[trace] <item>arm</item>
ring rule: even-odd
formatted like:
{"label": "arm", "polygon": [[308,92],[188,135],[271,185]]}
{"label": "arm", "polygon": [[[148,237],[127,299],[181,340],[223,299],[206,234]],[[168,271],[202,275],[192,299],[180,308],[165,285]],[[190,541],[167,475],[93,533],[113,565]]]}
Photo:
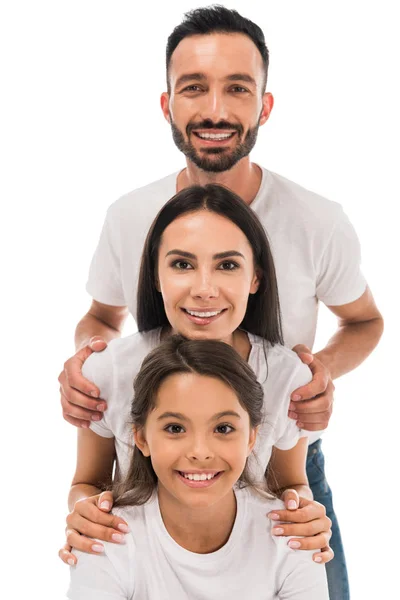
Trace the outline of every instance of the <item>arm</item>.
{"label": "arm", "polygon": [[295,389],[291,395],[291,400],[289,416],[297,421],[297,425],[302,428],[311,431],[323,430],[327,427],[332,412],[333,394],[334,388],[332,380],[354,369],[366,359],[378,343],[383,331],[383,319],[376,306],[368,287],[361,297],[357,300],[348,304],[328,307],[338,318],[338,328],[325,347],[313,355],[307,347],[300,345],[294,348],[302,360],[308,364],[313,374],[313,380],[308,385]]}
{"label": "arm", "polygon": [[274,447],[266,474],[268,488],[279,496],[285,502],[285,510],[271,512],[268,516],[272,521],[280,521],[272,530],[273,534],[279,536],[290,536],[289,546],[294,549],[311,550],[319,550],[312,556],[317,563],[325,563],[333,559],[333,552],[329,546],[329,542],[331,535],[331,521],[326,515],[326,509],[319,503],[314,501],[312,493],[309,487],[306,471],[306,462],[308,443],[307,438],[303,437],[298,442],[296,446],[289,450],[280,450]]}
{"label": "arm", "polygon": [[114,438],[101,437],[89,429],[78,429],[77,463],[69,494],[68,503],[70,512],[67,518],[67,542],[59,554],[63,561],[69,564],[75,564],[76,558],[71,552],[72,546],[82,551],[92,553],[101,553],[104,549],[103,545],[97,542],[93,544],[93,538],[119,543],[124,540],[120,532],[126,533],[128,530],[125,522],[118,517],[108,513],[112,504],[112,496],[111,492],[100,493],[111,483],[115,455]]}
{"label": "arm", "polygon": [[100,390],[94,384],[81,375],[82,366],[86,359],[94,352],[102,351],[113,338],[120,337],[124,323],[128,314],[128,309],[124,306],[110,306],[93,300],[91,307],[88,312],[78,324],[75,332],[76,354],[64,363],[64,368],[59,377],[61,400],[64,419],[75,426],[88,428],[91,420],[100,420],[103,412],[107,406],[104,400],[99,399]]}

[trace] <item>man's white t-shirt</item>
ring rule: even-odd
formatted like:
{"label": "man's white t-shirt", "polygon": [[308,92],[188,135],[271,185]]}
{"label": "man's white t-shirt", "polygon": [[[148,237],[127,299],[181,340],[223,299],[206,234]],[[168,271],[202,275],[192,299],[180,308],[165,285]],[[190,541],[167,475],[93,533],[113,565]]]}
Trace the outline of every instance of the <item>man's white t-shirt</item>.
{"label": "man's white t-shirt", "polygon": [[[268,235],[276,268],[285,345],[291,348],[300,342],[312,348],[317,324],[318,300],[330,306],[347,304],[359,298],[366,290],[366,282],[360,270],[360,246],[354,229],[339,204],[328,200],[262,167],[262,180],[258,193],[250,206],[255,211]],[[127,305],[134,318],[136,314],[137,283],[143,246],[148,230],[159,210],[176,193],[178,172],[123,196],[110,206],[91,265],[86,289],[93,298],[102,303],[117,306]],[[309,437],[310,443],[320,436],[310,433]]]}
{"label": "man's white t-shirt", "polygon": [[[140,369],[143,360],[149,352],[159,345],[161,328],[145,333],[136,333],[126,337],[113,340],[102,353],[93,353],[83,364],[82,374],[100,388],[100,397],[107,401],[108,407],[101,421],[91,422],[90,427],[95,433],[103,437],[115,437],[115,443],[118,468],[122,476],[126,473],[129,466],[133,445],[133,438],[130,414],[130,410],[133,397],[133,382]],[[286,347],[279,345],[271,346],[256,335],[248,334],[251,347],[248,363],[255,373],[264,391],[265,418],[258,432],[255,448],[249,460],[249,465],[252,473],[258,481],[262,481],[274,446],[279,449],[286,450],[293,448],[301,436],[308,434],[299,430],[294,420],[288,418],[290,395],[294,389],[310,382],[312,378],[309,368],[303,364],[296,354]]]}
{"label": "man's white t-shirt", "polygon": [[105,551],[101,556],[74,551],[78,559],[77,565],[71,568],[71,581],[67,596],[71,600],[240,600],[246,598],[257,600],[329,600],[325,568],[312,562],[312,551],[296,551],[289,548],[288,539],[271,535],[271,528],[274,524],[265,516],[269,511],[283,509],[283,503],[277,500],[263,499],[246,488],[235,491],[237,502],[237,513],[232,531],[227,543],[217,551],[209,554],[197,554],[184,549],[170,536],[163,522],[156,493],[145,505],[119,508],[112,511],[126,520],[131,532],[125,536],[125,545],[104,542]]}

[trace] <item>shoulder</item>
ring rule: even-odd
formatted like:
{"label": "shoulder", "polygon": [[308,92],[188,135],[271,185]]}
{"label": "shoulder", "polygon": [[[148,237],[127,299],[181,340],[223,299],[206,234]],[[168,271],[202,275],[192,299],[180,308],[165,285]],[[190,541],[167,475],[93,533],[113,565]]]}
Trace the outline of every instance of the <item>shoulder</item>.
{"label": "shoulder", "polygon": [[252,349],[249,359],[249,363],[255,372],[260,381],[266,380],[270,386],[272,380],[280,383],[285,380],[289,385],[294,380],[300,379],[306,383],[311,380],[311,372],[307,365],[304,364],[295,352],[280,344],[271,345],[260,337],[252,334],[248,333]]}
{"label": "shoulder", "polygon": [[110,396],[116,374],[119,371],[131,374],[140,368],[143,360],[151,350],[159,344],[160,329],[155,329],[151,331],[143,333],[135,333],[124,338],[119,338],[112,340],[104,351],[91,354],[84,364],[82,370],[82,374],[100,388],[102,398],[106,399]]}

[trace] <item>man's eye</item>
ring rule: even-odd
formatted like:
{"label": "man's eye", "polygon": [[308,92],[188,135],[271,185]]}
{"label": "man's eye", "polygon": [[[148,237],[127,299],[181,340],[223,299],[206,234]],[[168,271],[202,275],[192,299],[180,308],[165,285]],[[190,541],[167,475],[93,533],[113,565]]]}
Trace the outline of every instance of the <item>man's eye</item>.
{"label": "man's eye", "polygon": [[236,262],[230,261],[225,261],[219,265],[219,269],[224,270],[234,270],[238,268],[239,266]]}
{"label": "man's eye", "polygon": [[183,91],[194,91],[196,92],[201,90],[201,88],[197,85],[192,85],[185,87]]}
{"label": "man's eye", "polygon": [[178,434],[183,432],[184,430],[182,426],[180,425],[174,424],[172,424],[165,427],[165,431],[172,434]]}
{"label": "man's eye", "polygon": [[192,268],[192,266],[187,261],[181,260],[177,260],[172,263],[172,267],[173,267],[180,270],[188,270]]}
{"label": "man's eye", "polygon": [[220,424],[222,425],[218,425],[216,429],[218,433],[224,434],[225,435],[230,433],[235,430],[234,429],[231,425],[225,424]]}
{"label": "man's eye", "polygon": [[248,91],[247,89],[241,86],[233,86],[235,87],[231,88],[233,91],[241,93],[244,93]]}

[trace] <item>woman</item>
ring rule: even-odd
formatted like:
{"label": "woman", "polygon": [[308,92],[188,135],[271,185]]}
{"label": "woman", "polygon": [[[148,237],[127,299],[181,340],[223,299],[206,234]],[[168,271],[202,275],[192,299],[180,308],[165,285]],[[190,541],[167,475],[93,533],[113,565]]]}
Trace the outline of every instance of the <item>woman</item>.
{"label": "woman", "polygon": [[[251,209],[231,191],[220,186],[209,186],[187,188],[179,193],[162,208],[151,227],[144,247],[138,290],[138,334],[112,341],[104,352],[90,356],[83,366],[83,374],[97,385],[109,407],[101,422],[91,424],[91,430],[78,430],[78,450],[77,467],[69,498],[71,512],[68,518],[68,543],[86,552],[102,552],[104,547],[84,536],[120,542],[126,526],[122,519],[113,518],[103,512],[110,508],[111,498],[97,495],[111,482],[115,456],[119,473],[125,475],[129,465],[132,445],[132,433],[128,424],[133,381],[146,355],[171,333],[178,333],[190,339],[217,339],[231,345],[252,367],[263,387],[268,420],[260,428],[255,451],[250,467],[257,480],[262,480],[272,454],[269,478],[270,487],[277,491],[295,487],[304,498],[303,505],[307,504],[307,525],[285,526],[285,534],[307,536],[306,540],[292,540],[293,547],[324,549],[315,555],[314,560],[325,562],[333,556],[328,546],[330,524],[321,505],[311,502],[305,469],[307,441],[287,415],[291,391],[311,381],[310,371],[295,354],[282,345],[277,287],[273,262],[265,232]],[[59,554],[66,563],[76,560],[67,547]],[[283,534],[283,527],[274,528],[274,534]]]}
{"label": "woman", "polygon": [[273,538],[265,524],[265,512],[279,506],[279,501],[272,501],[254,486],[247,468],[247,457],[251,454],[262,419],[263,391],[252,370],[228,344],[207,340],[188,340],[175,336],[165,341],[147,356],[135,381],[131,415],[136,446],[125,481],[115,490],[117,511],[129,524],[131,531],[122,547],[107,543],[104,556],[82,555],[76,567],[71,568],[70,600],[172,599],[177,600],[206,598],[235,600],[247,597],[269,599],[323,600],[329,598],[325,572],[312,563],[308,553],[294,553],[281,539]]}

